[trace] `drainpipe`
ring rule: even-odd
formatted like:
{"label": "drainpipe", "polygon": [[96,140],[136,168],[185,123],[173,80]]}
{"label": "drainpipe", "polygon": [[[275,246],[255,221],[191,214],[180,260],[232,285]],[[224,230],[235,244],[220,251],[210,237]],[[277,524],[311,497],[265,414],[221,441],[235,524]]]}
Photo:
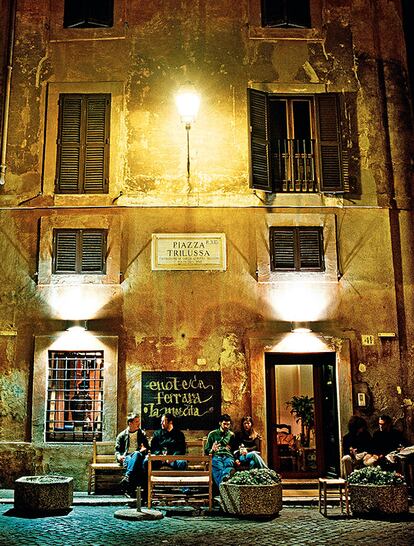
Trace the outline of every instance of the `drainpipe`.
{"label": "drainpipe", "polygon": [[0,154],[0,185],[5,185],[5,176],[7,167],[6,164],[7,139],[8,135],[8,129],[9,113],[11,89],[11,81],[13,65],[14,38],[15,32],[16,6],[16,0],[12,0],[10,4],[9,23],[8,55],[7,60],[6,76],[5,91],[3,105],[3,113],[1,133]]}

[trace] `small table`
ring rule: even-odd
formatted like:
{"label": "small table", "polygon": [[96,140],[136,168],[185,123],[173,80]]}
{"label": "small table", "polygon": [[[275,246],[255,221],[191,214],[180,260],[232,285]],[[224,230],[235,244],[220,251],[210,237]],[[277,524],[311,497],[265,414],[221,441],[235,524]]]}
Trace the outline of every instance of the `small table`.
{"label": "small table", "polygon": [[347,515],[349,515],[349,506],[348,489],[348,485],[347,481],[341,478],[332,479],[326,478],[319,478],[318,482],[319,496],[319,512],[323,514],[326,518],[327,514],[327,505],[329,497],[329,492],[332,492],[334,494],[339,494],[339,499],[340,503],[341,513],[343,513],[343,499],[345,496],[345,510]]}

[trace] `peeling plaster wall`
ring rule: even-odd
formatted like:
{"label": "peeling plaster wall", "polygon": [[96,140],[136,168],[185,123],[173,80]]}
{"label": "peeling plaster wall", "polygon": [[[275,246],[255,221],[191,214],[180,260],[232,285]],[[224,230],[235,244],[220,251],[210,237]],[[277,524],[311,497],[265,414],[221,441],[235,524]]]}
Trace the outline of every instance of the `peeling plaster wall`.
{"label": "peeling plaster wall", "polygon": [[[84,487],[89,446],[66,448],[30,443],[33,365],[33,336],[61,330],[65,304],[74,286],[64,280],[57,286],[38,284],[37,272],[51,261],[51,240],[41,229],[71,220],[83,226],[96,217],[118,231],[111,247],[111,259],[116,259],[108,285],[81,288],[83,296],[101,300],[91,319],[97,331],[119,336],[117,410],[118,429],[123,428],[126,413],[140,408],[142,370],[201,370],[222,371],[222,409],[238,420],[248,412],[263,419],[264,407],[253,407],[251,393],[265,380],[257,359],[253,370],[245,333],[261,324],[273,324],[280,335],[290,329],[289,312],[279,304],[293,295],[301,285],[269,275],[271,282],[259,282],[256,273],[269,246],[267,215],[291,215],[291,225],[300,225],[304,215],[321,226],[325,214],[336,227],[336,262],[332,267],[340,279],[305,281],[304,304],[314,293],[324,305],[315,318],[322,334],[349,341],[353,392],[366,392],[370,405],[363,414],[374,426],[377,413],[391,413],[409,436],[414,434],[409,400],[414,397],[414,332],[411,188],[412,125],[407,90],[406,65],[398,0],[313,1],[319,14],[315,28],[294,39],[281,38],[280,30],[271,29],[269,37],[260,37],[253,18],[259,0],[116,2],[116,22],[102,40],[90,29],[62,30],[62,0],[54,2],[54,13],[49,13],[50,2],[22,0],[18,5],[7,156],[7,183],[0,191],[0,248],[1,252],[0,333],[0,482],[6,480],[5,462],[11,453],[13,462],[6,484],[23,473],[57,472],[65,468],[66,458],[77,487]],[[246,89],[250,87],[284,93],[338,92],[346,101],[345,131],[348,139],[352,193],[343,196],[313,195],[255,195],[249,187],[248,144]],[[113,176],[107,196],[67,196],[54,194],[56,120],[49,100],[69,83],[83,90],[112,87],[116,141],[111,143]],[[151,234],[162,232],[226,233],[228,266],[226,272],[151,272]],[[173,94],[184,81],[191,80],[202,94],[201,111],[190,132],[191,179],[186,178],[186,137],[174,105]],[[361,334],[374,334],[374,346],[361,345]],[[377,332],[397,332],[397,339],[379,340]],[[393,225],[390,210],[398,217]]]}

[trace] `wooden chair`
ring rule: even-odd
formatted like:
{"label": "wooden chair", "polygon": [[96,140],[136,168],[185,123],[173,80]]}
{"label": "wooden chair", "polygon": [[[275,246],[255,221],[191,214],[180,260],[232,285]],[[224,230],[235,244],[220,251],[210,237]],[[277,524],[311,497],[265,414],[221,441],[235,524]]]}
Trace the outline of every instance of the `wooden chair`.
{"label": "wooden chair", "polygon": [[92,446],[92,460],[89,465],[88,488],[88,494],[95,493],[97,488],[97,473],[100,477],[99,482],[102,483],[102,490],[113,490],[115,485],[118,487],[124,471],[124,467],[115,461],[114,448],[115,443],[113,442],[105,441],[99,442],[94,439]]}
{"label": "wooden chair", "polygon": [[274,446],[275,460],[277,468],[281,471],[297,471],[297,453],[290,444],[290,441],[292,437],[291,430],[291,426],[287,424],[275,424],[276,436],[276,443]]}
{"label": "wooden chair", "polygon": [[[211,455],[204,455],[204,447],[205,439],[200,440],[187,441],[187,450],[196,447],[201,448],[201,454],[169,455],[148,455],[148,508],[151,508],[152,502],[154,498],[158,498],[165,502],[172,502],[184,498],[187,504],[193,504],[208,503],[209,510],[211,510],[213,501],[212,459]],[[187,461],[187,469],[183,470],[175,470],[168,466],[164,466],[154,469],[153,462],[168,463],[179,460],[183,460]]]}

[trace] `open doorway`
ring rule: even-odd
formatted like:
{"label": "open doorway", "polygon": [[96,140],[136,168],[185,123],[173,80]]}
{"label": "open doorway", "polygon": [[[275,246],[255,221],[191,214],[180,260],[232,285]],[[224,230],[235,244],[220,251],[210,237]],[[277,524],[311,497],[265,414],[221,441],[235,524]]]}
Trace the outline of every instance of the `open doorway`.
{"label": "open doorway", "polygon": [[268,450],[269,465],[286,478],[311,478],[326,475],[339,476],[340,468],[338,411],[336,368],[336,353],[266,353],[266,379]]}

